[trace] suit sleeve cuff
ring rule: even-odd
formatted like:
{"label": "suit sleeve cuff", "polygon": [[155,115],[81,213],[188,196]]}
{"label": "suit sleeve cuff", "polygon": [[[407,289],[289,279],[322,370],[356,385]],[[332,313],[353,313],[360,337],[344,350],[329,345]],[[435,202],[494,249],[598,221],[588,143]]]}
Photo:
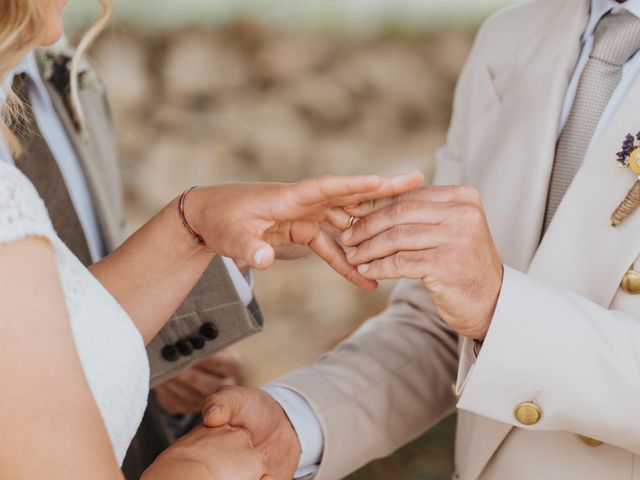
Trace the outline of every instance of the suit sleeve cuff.
{"label": "suit sleeve cuff", "polygon": [[314,412],[306,400],[300,395],[294,391],[283,387],[267,385],[262,389],[270,394],[282,407],[292,424],[298,436],[301,446],[302,452],[295,478],[301,478],[314,473],[318,470],[324,448],[324,438],[321,426]]}
{"label": "suit sleeve cuff", "polygon": [[223,261],[239,297],[245,306],[249,306],[253,299],[253,275],[250,271],[246,278],[240,271],[236,264],[232,259],[223,256]]}
{"label": "suit sleeve cuff", "polygon": [[[514,416],[514,408],[523,402],[538,401],[542,391],[543,379],[539,375],[546,356],[555,354],[549,341],[561,333],[559,329],[554,330],[555,321],[545,321],[546,312],[540,313],[531,302],[540,302],[545,292],[544,287],[536,293],[534,289],[540,284],[526,275],[505,266],[503,284],[495,313],[480,354],[469,367],[460,389],[461,395],[458,408],[508,424],[521,426]],[[474,358],[472,350],[467,350],[467,357]],[[541,353],[541,348],[547,348],[547,355]],[[473,341],[468,341],[469,348],[473,348]],[[544,419],[535,427],[539,427],[545,423]]]}

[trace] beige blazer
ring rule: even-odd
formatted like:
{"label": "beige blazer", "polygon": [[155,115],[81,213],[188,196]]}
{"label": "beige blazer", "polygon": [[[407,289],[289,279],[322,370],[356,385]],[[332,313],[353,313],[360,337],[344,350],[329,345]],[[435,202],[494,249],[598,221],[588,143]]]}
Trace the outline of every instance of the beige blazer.
{"label": "beige blazer", "polygon": [[[254,301],[248,310],[240,299],[221,259],[216,259],[207,270],[190,295],[169,322],[147,348],[150,362],[152,386],[172,377],[192,364],[261,329],[263,321],[259,308]],[[124,238],[125,219],[122,186],[114,127],[104,86],[99,82],[81,89],[80,98],[87,121],[88,133],[85,137],[78,133],[59,93],[50,82],[45,81],[49,95],[71,141],[82,167],[94,201],[99,222],[108,252],[114,250]],[[42,77],[46,80],[46,50],[39,50],[37,56]],[[167,355],[165,348],[175,346],[179,341],[182,353],[176,348],[171,348],[172,356]],[[199,335],[199,340],[192,340]]]}
{"label": "beige blazer", "polygon": [[[538,0],[505,10],[484,23],[459,82],[447,145],[438,154],[437,184],[474,184],[482,195],[491,230],[506,268],[504,283],[491,329],[477,359],[468,340],[460,340],[441,322],[420,282],[401,281],[383,314],[366,322],[354,335],[318,361],[275,382],[306,397],[324,429],[325,449],[317,480],[339,479],[373,459],[385,456],[434,425],[457,407],[459,412],[454,479],[529,480],[567,480],[640,479],[640,297],[620,289],[622,276],[637,263],[640,252],[640,210],[615,229],[609,226],[609,217],[636,179],[628,170],[618,168],[614,158],[626,134],[640,131],[640,77],[636,81],[571,186],[541,244],[540,239],[564,96],[579,55],[580,41],[589,13],[589,0]],[[526,426],[514,415],[523,401],[536,404]],[[457,380],[458,399],[449,386]]]}

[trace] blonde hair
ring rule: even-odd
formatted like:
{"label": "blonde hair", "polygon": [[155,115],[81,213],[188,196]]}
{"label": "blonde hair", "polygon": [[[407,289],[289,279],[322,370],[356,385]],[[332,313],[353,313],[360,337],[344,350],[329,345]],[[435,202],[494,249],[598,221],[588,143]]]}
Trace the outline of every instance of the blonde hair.
{"label": "blonde hair", "polygon": [[[42,1],[38,0],[3,0],[0,9],[0,79],[4,79],[7,74],[23,57],[33,46],[37,38],[43,19]],[[7,126],[17,121],[23,113],[22,104],[6,85],[2,85],[7,93],[7,100],[3,106],[1,113],[0,130],[5,137],[12,151],[20,152],[20,144]]]}
{"label": "blonde hair", "polygon": [[84,35],[79,44],[72,60],[70,73],[71,79],[71,103],[82,134],[86,132],[86,123],[79,96],[79,68],[82,58],[97,38],[108,25],[112,14],[112,7],[109,0],[99,0],[101,8],[101,14],[95,22]]}
{"label": "blonde hair", "polygon": [[[0,11],[0,79],[4,78],[11,69],[36,45],[44,19],[43,0],[1,0]],[[101,8],[101,15],[81,39],[71,64],[71,104],[82,131],[87,130],[79,98],[79,85],[78,76],[80,63],[83,56],[95,40],[108,24],[112,14],[112,7],[109,0],[99,0]],[[2,109],[2,117],[0,121],[0,131],[6,138],[10,148],[14,154],[21,151],[20,143],[8,127],[13,123],[21,121],[25,112],[21,102],[5,84],[8,93],[7,100]]]}

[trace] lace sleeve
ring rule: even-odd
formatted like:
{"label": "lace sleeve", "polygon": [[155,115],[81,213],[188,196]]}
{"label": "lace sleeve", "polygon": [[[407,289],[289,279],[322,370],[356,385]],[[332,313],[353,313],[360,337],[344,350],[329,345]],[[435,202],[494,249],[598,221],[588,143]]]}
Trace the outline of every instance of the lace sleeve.
{"label": "lace sleeve", "polygon": [[43,236],[53,241],[56,235],[48,215],[46,207],[30,181],[14,166],[0,160],[0,244],[13,242],[31,236]]}

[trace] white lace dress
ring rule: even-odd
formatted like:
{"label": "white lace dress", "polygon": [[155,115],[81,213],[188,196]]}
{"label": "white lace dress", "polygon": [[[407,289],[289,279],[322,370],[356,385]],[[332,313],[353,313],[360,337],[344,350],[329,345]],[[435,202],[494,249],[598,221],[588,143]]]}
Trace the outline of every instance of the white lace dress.
{"label": "white lace dress", "polygon": [[[56,235],[43,202],[29,180],[17,168],[0,160],[0,244],[12,242],[31,236],[45,237],[52,243],[77,351],[92,393],[106,426],[117,459],[120,464],[140,422],[146,405],[148,391],[149,366],[142,338],[129,316],[116,301],[71,252]],[[37,298],[37,292],[33,292],[34,302]]]}

